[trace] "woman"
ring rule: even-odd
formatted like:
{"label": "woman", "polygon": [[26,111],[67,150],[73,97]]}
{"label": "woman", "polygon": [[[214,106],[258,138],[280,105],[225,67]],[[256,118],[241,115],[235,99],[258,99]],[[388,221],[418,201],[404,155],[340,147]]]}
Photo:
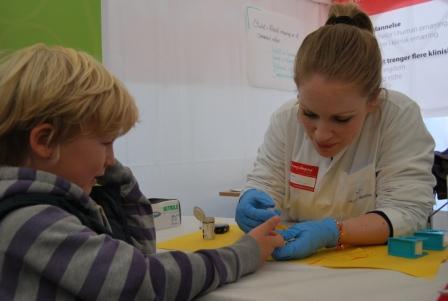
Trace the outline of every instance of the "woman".
{"label": "woman", "polygon": [[236,222],[246,232],[280,211],[284,219],[295,223],[286,230],[279,231],[288,243],[274,252],[274,258],[281,260],[307,257],[323,247],[342,247],[346,245],[365,245],[384,244],[390,236],[406,235],[425,227],[434,202],[432,195],[434,179],[431,173],[434,143],[424,124],[417,104],[401,93],[381,88],[381,69],[382,61],[379,46],[373,34],[373,27],[369,17],[354,4],[333,4],[326,25],[308,35],[304,40],[297,54],[295,64],[295,80],[299,93],[298,98],[285,104],[274,113],[263,143],[259,150],[256,161],[236,210]]}

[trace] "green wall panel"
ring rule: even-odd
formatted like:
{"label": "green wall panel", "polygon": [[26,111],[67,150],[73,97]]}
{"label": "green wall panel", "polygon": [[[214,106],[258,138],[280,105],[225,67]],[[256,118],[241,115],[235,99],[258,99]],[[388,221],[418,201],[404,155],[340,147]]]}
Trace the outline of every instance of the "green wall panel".
{"label": "green wall panel", "polygon": [[61,45],[86,51],[101,61],[102,56],[101,37],[101,0],[0,0],[0,49],[5,50],[18,49],[38,42],[42,42],[51,45]]}

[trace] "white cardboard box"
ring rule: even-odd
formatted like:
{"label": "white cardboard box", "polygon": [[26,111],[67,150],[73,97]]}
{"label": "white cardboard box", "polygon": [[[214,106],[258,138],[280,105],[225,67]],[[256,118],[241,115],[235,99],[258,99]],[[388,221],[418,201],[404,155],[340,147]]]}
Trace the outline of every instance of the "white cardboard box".
{"label": "white cardboard box", "polygon": [[181,208],[179,200],[175,199],[150,198],[150,200],[152,207],[155,226],[156,230],[157,230],[179,226],[181,223]]}

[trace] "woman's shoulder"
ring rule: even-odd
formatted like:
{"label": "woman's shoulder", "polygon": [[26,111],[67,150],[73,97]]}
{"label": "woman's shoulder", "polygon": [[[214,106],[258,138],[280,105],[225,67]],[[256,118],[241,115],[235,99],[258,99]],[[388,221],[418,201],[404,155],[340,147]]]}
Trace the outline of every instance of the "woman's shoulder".
{"label": "woman's shoulder", "polygon": [[381,120],[386,123],[393,122],[400,120],[405,123],[413,122],[417,119],[421,118],[420,108],[418,104],[412,99],[408,96],[398,91],[386,89],[384,89],[380,96],[381,101],[382,99],[381,110]]}
{"label": "woman's shoulder", "polygon": [[377,130],[383,133],[399,133],[402,129],[411,127],[415,129],[423,126],[423,118],[418,104],[408,96],[398,91],[384,89],[381,96],[380,95],[382,101],[380,110],[376,110],[376,114],[372,115],[372,120],[375,120]]}
{"label": "woman's shoulder", "polygon": [[387,109],[395,111],[403,111],[411,107],[415,107],[418,108],[418,104],[415,101],[405,94],[401,92],[395,90],[387,89],[383,89],[383,90],[380,96],[383,102],[383,109]]}
{"label": "woman's shoulder", "polygon": [[279,108],[275,110],[273,114],[272,113],[273,118],[280,118],[284,120],[289,118],[286,117],[293,117],[295,118],[297,112],[298,106],[298,102],[297,98],[293,98],[282,104]]}

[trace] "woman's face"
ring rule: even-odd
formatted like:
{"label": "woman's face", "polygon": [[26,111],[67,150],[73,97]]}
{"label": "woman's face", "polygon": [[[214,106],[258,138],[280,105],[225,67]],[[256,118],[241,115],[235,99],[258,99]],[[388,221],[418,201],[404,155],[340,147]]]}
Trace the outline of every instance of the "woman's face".
{"label": "woman's face", "polygon": [[377,106],[377,100],[375,99],[368,101],[367,97],[361,95],[360,91],[350,83],[335,81],[330,81],[319,75],[315,75],[310,79],[300,84],[298,120],[303,125],[308,136],[319,154],[324,157],[333,157],[356,139],[361,130],[368,113],[374,111]]}

